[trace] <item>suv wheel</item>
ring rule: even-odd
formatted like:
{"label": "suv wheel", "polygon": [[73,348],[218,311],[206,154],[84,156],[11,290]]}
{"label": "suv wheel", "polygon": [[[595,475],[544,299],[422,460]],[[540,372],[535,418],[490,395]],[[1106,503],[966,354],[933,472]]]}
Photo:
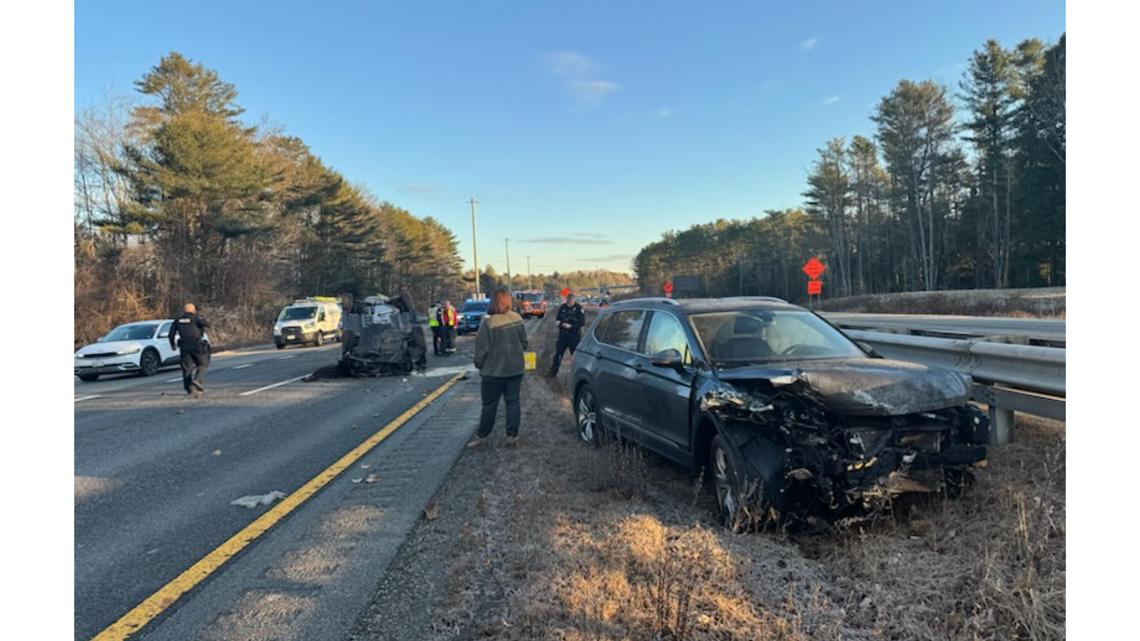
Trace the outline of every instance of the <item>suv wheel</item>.
{"label": "suv wheel", "polygon": [[600,444],[600,424],[596,399],[590,387],[586,384],[578,392],[574,407],[580,438],[586,442],[596,446]]}
{"label": "suv wheel", "polygon": [[152,376],[158,373],[160,366],[160,358],[157,352],[152,349],[147,349],[142,353],[140,361],[140,374],[145,377]]}
{"label": "suv wheel", "polygon": [[741,483],[740,469],[731,450],[719,434],[711,442],[709,468],[711,472],[719,518],[724,525],[734,531],[749,530],[756,528],[763,524],[767,517],[767,507],[762,483],[758,480],[752,482],[745,486]]}
{"label": "suv wheel", "polygon": [[322,346],[324,343],[324,335],[323,331],[318,331],[314,340],[314,345],[318,347]]}
{"label": "suv wheel", "polygon": [[98,380],[101,374],[93,373],[85,373],[77,375],[81,381],[88,382],[93,382]]}

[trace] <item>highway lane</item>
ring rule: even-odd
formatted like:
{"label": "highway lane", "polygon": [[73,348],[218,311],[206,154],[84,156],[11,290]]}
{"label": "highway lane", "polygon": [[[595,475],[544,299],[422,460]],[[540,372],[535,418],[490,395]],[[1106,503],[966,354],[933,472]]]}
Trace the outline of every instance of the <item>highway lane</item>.
{"label": "highway lane", "polygon": [[188,398],[167,371],[150,378],[114,379],[76,386],[77,398],[92,397],[75,403],[75,581],[75,623],[77,640],[91,637],[254,519],[265,507],[252,510],[229,504],[239,497],[278,491],[288,494],[443,382],[445,374],[470,362],[471,337],[460,340],[461,354],[436,359],[429,355],[429,377],[417,376],[285,383],[334,362],[340,351],[339,344],[316,349],[254,350],[215,356],[207,382],[208,395],[201,399]]}

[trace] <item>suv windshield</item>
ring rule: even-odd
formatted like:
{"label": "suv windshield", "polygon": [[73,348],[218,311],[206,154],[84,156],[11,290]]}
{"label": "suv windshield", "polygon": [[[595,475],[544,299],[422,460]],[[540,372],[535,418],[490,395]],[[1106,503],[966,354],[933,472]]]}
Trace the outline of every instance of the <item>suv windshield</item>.
{"label": "suv windshield", "polygon": [[539,293],[523,293],[519,295],[519,299],[523,301],[530,302],[538,302],[543,300],[544,295]]}
{"label": "suv windshield", "polygon": [[282,310],[278,320],[280,321],[303,320],[315,318],[317,309],[315,306],[306,306],[304,307],[288,307]]}
{"label": "suv windshield", "polygon": [[864,353],[847,338],[818,317],[806,311],[760,309],[696,314],[690,316],[691,325],[699,337],[709,357],[718,365],[734,365],[784,360],[865,357]]}
{"label": "suv windshield", "polygon": [[489,305],[489,301],[470,301],[465,303],[462,312],[486,312]]}
{"label": "suv windshield", "polygon": [[149,339],[153,337],[159,324],[149,323],[147,324],[138,324],[122,325],[114,329],[100,341],[109,341],[140,340]]}

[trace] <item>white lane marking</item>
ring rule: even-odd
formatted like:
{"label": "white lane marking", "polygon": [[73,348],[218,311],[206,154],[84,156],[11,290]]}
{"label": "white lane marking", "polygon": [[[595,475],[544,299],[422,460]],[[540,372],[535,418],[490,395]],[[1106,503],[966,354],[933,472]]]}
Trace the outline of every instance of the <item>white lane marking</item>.
{"label": "white lane marking", "polygon": [[229,368],[235,370],[247,368],[253,366],[253,363],[245,363],[247,364],[238,365],[231,368]]}
{"label": "white lane marking", "polygon": [[283,381],[259,388],[241,393],[239,396],[247,396],[298,381],[306,377],[308,375],[303,375],[287,380]]}
{"label": "white lane marking", "polygon": [[75,400],[76,403],[81,402],[86,400],[90,400],[102,397],[102,395],[95,394],[97,395],[89,395],[77,398]]}
{"label": "white lane marking", "polygon": [[284,360],[293,358],[297,355],[294,354],[292,355],[287,355],[279,357],[279,360]]}
{"label": "white lane marking", "polygon": [[182,381],[182,377],[177,377],[175,378],[169,379],[162,381],[165,383],[173,383]]}

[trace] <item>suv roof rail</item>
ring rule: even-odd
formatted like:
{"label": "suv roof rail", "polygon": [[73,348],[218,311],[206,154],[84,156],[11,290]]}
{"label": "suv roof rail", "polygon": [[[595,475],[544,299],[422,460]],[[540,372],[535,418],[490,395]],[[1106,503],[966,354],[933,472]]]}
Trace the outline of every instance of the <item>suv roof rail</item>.
{"label": "suv roof rail", "polygon": [[625,299],[611,303],[611,306],[623,305],[630,303],[642,303],[651,302],[660,303],[662,302],[674,305],[679,305],[678,301],[672,298],[662,297],[638,297],[640,298]]}
{"label": "suv roof rail", "polygon": [[733,298],[744,300],[761,301],[776,302],[783,303],[787,303],[787,301],[781,298],[772,296],[738,296]]}

